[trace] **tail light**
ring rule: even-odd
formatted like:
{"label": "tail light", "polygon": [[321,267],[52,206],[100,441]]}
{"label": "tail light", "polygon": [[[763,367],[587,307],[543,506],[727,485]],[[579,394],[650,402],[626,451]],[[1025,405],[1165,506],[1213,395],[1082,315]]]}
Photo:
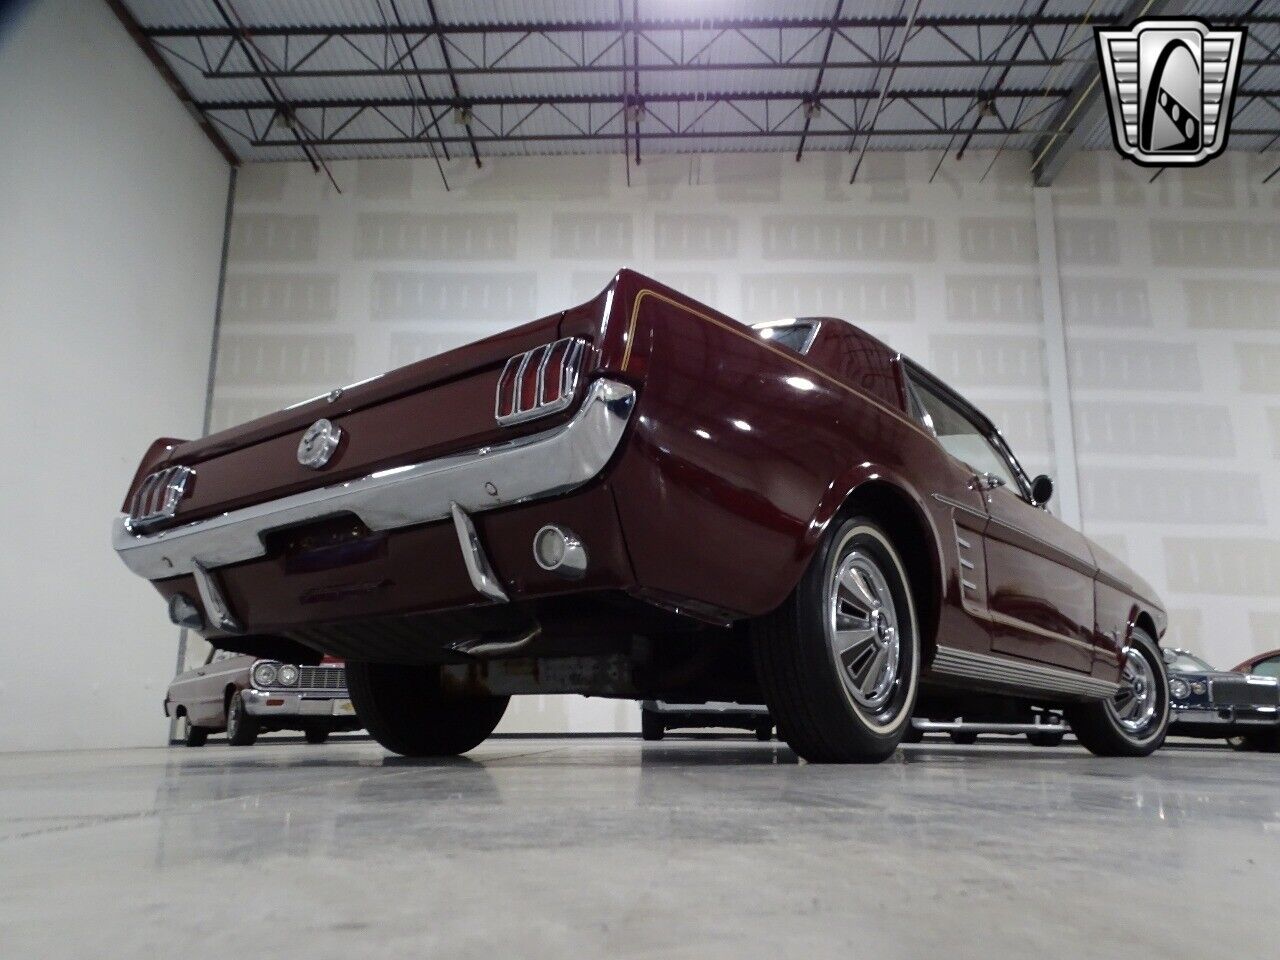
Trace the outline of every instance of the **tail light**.
{"label": "tail light", "polygon": [[508,425],[551,414],[566,408],[572,402],[586,341],[579,338],[567,337],[509,358],[499,378],[496,392],[495,415],[498,424]]}
{"label": "tail light", "polygon": [[187,492],[190,481],[195,473],[194,469],[184,466],[176,466],[154,472],[144,478],[131,499],[128,520],[129,529],[137,530],[173,517],[181,500]]}

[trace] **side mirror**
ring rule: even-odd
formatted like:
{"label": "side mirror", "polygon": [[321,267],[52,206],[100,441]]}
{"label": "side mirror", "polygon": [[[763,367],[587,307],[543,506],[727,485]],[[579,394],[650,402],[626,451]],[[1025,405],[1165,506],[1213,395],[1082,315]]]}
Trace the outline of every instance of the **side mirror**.
{"label": "side mirror", "polygon": [[1044,505],[1049,501],[1053,493],[1053,482],[1049,476],[1042,474],[1036,477],[1032,482],[1031,489],[1032,496],[1037,505]]}

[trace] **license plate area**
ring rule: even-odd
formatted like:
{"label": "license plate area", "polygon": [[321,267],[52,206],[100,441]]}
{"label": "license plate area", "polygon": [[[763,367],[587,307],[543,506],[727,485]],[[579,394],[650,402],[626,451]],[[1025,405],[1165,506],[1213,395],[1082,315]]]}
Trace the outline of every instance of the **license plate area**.
{"label": "license plate area", "polygon": [[354,514],[339,514],[322,520],[269,533],[263,539],[269,552],[282,558],[286,573],[312,573],[369,562],[386,556],[386,532],[374,533]]}

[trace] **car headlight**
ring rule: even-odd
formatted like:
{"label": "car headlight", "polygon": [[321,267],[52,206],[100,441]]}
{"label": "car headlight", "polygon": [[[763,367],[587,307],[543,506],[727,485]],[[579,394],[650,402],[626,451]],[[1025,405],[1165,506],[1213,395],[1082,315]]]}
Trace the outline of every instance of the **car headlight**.
{"label": "car headlight", "polygon": [[283,686],[293,686],[297,683],[299,676],[299,672],[297,667],[291,664],[285,664],[280,666],[276,672],[276,679],[279,684]]}
{"label": "car headlight", "polygon": [[1207,691],[1207,684],[1201,680],[1197,680],[1192,683],[1191,686],[1192,691],[1197,695],[1204,695]]}
{"label": "car headlight", "polygon": [[277,676],[277,669],[276,665],[270,662],[262,662],[255,665],[252,672],[252,679],[255,686],[262,687],[268,687],[275,683]]}
{"label": "car headlight", "polygon": [[1182,678],[1175,677],[1170,679],[1169,684],[1169,692],[1173,699],[1178,700],[1186,699],[1190,693],[1190,685]]}

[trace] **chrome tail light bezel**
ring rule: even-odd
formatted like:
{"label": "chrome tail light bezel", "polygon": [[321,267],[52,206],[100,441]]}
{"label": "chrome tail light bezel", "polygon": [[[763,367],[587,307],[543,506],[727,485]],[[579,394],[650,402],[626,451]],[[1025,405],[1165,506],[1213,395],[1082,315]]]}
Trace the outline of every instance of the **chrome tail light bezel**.
{"label": "chrome tail light bezel", "polygon": [[144,530],[156,524],[173,518],[181,501],[188,492],[195,470],[186,466],[174,466],[153,472],[145,477],[131,497],[127,523],[130,530]]}
{"label": "chrome tail light bezel", "polygon": [[[565,337],[509,358],[500,374],[495,391],[494,417],[498,425],[509,426],[562,411],[572,404],[579,382],[586,341],[579,337]],[[522,396],[531,376],[534,384],[532,402],[527,406],[522,403]],[[511,389],[509,404],[505,402],[505,389],[509,384]],[[555,386],[554,395],[547,389],[551,385]],[[559,354],[558,362],[551,362]]]}

